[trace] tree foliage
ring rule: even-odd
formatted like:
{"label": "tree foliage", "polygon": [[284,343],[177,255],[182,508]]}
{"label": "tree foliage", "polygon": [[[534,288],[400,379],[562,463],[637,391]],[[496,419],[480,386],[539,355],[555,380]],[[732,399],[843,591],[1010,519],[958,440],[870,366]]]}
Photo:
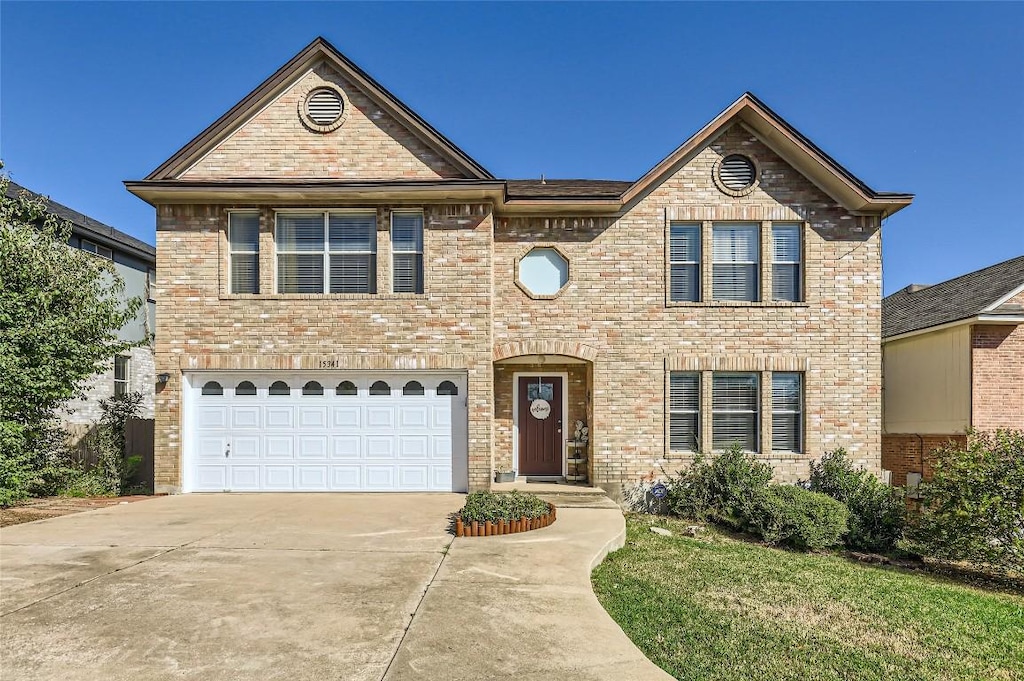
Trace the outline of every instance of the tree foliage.
{"label": "tree foliage", "polygon": [[921,485],[921,510],[909,529],[907,546],[916,552],[944,560],[963,561],[1024,574],[1024,430],[997,430],[993,432],[969,432],[966,448],[951,442],[936,451],[932,478]]}
{"label": "tree foliage", "polygon": [[9,178],[0,175],[0,364],[0,489],[24,488],[23,481],[37,478],[49,419],[57,409],[82,392],[86,379],[101,372],[114,355],[128,350],[133,344],[119,339],[116,332],[135,316],[143,301],[125,296],[125,285],[110,261],[68,246],[72,225],[47,212],[45,202],[26,194],[8,198]]}

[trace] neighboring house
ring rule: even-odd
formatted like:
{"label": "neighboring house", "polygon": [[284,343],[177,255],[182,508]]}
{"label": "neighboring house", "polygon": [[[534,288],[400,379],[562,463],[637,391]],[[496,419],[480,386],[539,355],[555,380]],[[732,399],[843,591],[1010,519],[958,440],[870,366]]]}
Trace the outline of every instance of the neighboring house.
{"label": "neighboring house", "polygon": [[[521,477],[558,478],[577,468],[611,492],[647,473],[678,468],[699,448],[710,450],[737,442],[773,464],[783,481],[806,475],[809,460],[839,446],[876,473],[880,470],[881,400],[881,220],[911,203],[912,195],[872,191],[750,94],[745,94],[641,178],[634,181],[497,179],[321,38],[316,40],[149,176],[126,187],[157,208],[158,294],[157,370],[171,377],[157,394],[156,479],[158,491],[281,490],[472,490],[488,488],[494,469],[514,469]],[[573,448],[578,421],[589,429],[588,445]]]}
{"label": "neighboring house", "polygon": [[[131,391],[143,393],[144,399],[141,412],[141,418],[153,418],[155,385],[153,348],[150,341],[155,327],[155,305],[151,292],[156,263],[156,252],[153,246],[12,182],[8,184],[7,195],[13,197],[24,194],[45,201],[47,212],[71,223],[72,229],[69,245],[112,261],[117,272],[125,282],[125,297],[140,297],[145,303],[134,318],[118,331],[118,338],[144,344],[114,358],[103,372],[88,381],[83,398],[69,401],[60,419],[73,426],[86,426],[98,422],[102,414],[100,401],[113,395]],[[70,432],[85,431],[72,427]]]}
{"label": "neighboring house", "polygon": [[1001,428],[1024,429],[1024,255],[938,284],[909,286],[883,299],[883,395],[884,419],[882,467],[892,472],[892,484],[913,486],[928,474],[928,453],[950,440],[962,442],[967,428],[986,430]]}

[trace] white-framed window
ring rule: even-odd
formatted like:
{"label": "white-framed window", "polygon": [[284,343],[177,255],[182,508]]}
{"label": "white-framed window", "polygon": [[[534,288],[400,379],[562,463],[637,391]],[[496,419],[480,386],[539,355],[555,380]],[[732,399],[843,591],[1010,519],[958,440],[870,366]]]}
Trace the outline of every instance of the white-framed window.
{"label": "white-framed window", "polygon": [[713,299],[717,301],[736,301],[757,302],[760,298],[759,292],[760,284],[759,270],[760,252],[760,228],[759,224],[741,223],[714,223],[713,228],[713,276]]}
{"label": "white-framed window", "polygon": [[423,213],[419,211],[392,211],[391,216],[391,230],[393,293],[424,293],[423,256]]}
{"label": "white-framed window", "polygon": [[259,214],[255,212],[229,212],[228,217],[228,234],[230,269],[229,280],[229,292],[233,294],[255,294],[259,292]]}
{"label": "white-framed window", "polygon": [[669,227],[670,281],[669,299],[673,302],[698,302],[701,298],[701,279],[700,272],[701,250],[701,227],[699,223],[671,222]]}
{"label": "white-framed window", "polygon": [[277,293],[376,293],[376,212],[363,210],[315,212],[279,212],[276,217],[277,277]]}
{"label": "white-framed window", "polygon": [[712,377],[712,447],[716,450],[726,449],[737,443],[744,451],[759,452],[759,374],[750,372],[715,372]]}
{"label": "white-framed window", "polygon": [[772,299],[779,301],[791,301],[796,302],[802,300],[802,275],[801,256],[802,252],[801,235],[801,225],[781,223],[772,225]]}
{"label": "white-framed window", "polygon": [[129,392],[130,366],[130,358],[127,356],[119,355],[114,357],[114,395],[117,396],[123,395]]}
{"label": "white-framed window", "polygon": [[669,373],[669,451],[697,451],[700,431],[700,374],[696,372],[682,372],[674,371]]}
{"label": "white-framed window", "polygon": [[81,239],[81,250],[92,253],[98,256],[109,260],[113,260],[113,252],[111,248],[97,244],[93,242],[85,239]]}
{"label": "white-framed window", "polygon": [[803,452],[803,374],[795,372],[772,372],[772,449],[776,451]]}

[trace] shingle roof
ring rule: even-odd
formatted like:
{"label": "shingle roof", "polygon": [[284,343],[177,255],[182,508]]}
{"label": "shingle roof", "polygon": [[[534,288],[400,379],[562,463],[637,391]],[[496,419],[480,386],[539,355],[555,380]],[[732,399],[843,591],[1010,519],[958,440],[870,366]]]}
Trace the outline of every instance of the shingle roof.
{"label": "shingle roof", "polygon": [[[976,316],[998,300],[1024,284],[1024,256],[1019,256],[998,264],[937,284],[925,287],[911,285],[883,299],[882,304],[882,337],[886,338]],[[1014,312],[1019,315],[1024,311],[998,309],[996,313]]]}
{"label": "shingle roof", "polygon": [[552,179],[548,180],[507,180],[507,197],[512,198],[617,198],[634,183],[629,181],[574,179]]}
{"label": "shingle roof", "polygon": [[96,238],[106,246],[116,246],[129,251],[140,257],[155,262],[156,248],[151,245],[81,213],[10,181],[6,192],[7,196],[14,198],[25,192],[31,197],[45,201],[47,211],[61,219],[66,220],[76,227],[78,232],[88,237]]}

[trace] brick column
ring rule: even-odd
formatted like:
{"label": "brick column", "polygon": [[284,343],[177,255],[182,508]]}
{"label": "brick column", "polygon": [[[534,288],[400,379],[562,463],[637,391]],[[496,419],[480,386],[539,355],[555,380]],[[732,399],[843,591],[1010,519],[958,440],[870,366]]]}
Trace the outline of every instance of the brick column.
{"label": "brick column", "polygon": [[772,301],[772,238],[771,221],[762,221],[760,224],[760,256],[759,260],[760,266],[760,295],[759,300],[764,301]]}
{"label": "brick column", "polygon": [[704,220],[701,224],[701,301],[707,302],[713,300],[713,222]]}
{"label": "brick column", "polygon": [[765,371],[759,373],[760,391],[760,452],[762,456],[770,456],[772,452],[772,371]]}

